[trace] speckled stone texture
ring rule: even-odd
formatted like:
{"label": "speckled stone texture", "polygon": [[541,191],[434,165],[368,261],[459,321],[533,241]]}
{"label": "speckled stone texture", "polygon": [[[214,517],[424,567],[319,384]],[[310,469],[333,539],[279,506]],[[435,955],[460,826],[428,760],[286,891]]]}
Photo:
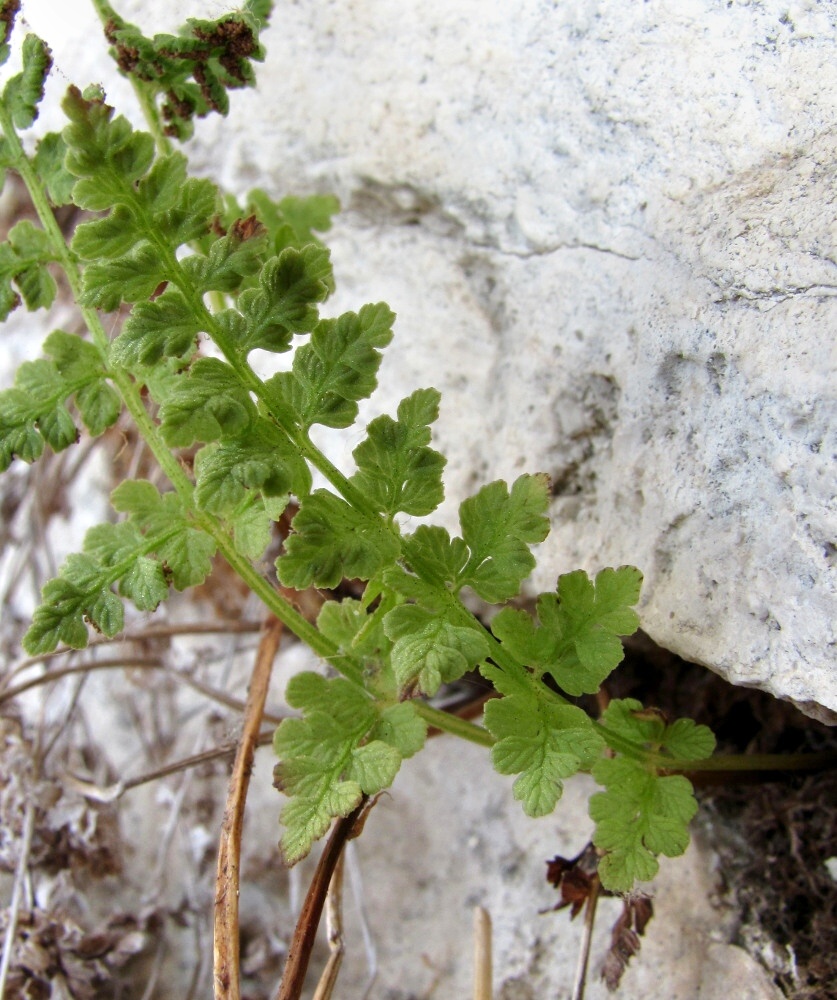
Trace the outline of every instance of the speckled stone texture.
{"label": "speckled stone texture", "polygon": [[[340,310],[383,298],[398,312],[397,337],[381,375],[385,387],[363,415],[391,409],[418,384],[434,384],[445,393],[437,440],[449,456],[448,523],[465,493],[493,478],[543,470],[553,477],[553,533],[543,547],[534,587],[551,587],[561,571],[631,562],[645,571],[642,624],[658,643],[739,683],[766,689],[824,719],[837,718],[834,463],[837,431],[834,331],[837,324],[834,166],[837,141],[837,8],[832,4],[778,0],[689,0],[637,3],[453,0],[301,1],[277,5],[258,92],[235,96],[231,122],[206,122],[189,150],[194,163],[240,191],[257,184],[277,193],[335,191],[346,208],[332,235]],[[27,4],[27,17],[53,44],[58,66],[71,78],[113,79],[82,15],[60,28],[46,0]],[[152,31],[169,28],[186,14],[221,13],[222,4],[125,2],[123,12]],[[345,458],[362,434],[324,438],[336,458]]]}

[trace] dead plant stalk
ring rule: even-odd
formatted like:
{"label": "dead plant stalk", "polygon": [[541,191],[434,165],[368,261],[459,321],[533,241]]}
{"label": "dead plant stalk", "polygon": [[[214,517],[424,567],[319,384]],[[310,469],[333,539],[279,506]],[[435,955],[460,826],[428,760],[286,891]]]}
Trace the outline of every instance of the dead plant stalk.
{"label": "dead plant stalk", "polygon": [[244,711],[242,731],[229,785],[220,839],[216,879],[214,931],[214,995],[217,1000],[240,1000],[239,892],[241,840],[244,811],[255,750],[258,740],[273,663],[281,640],[282,624],[274,618],[260,641]]}

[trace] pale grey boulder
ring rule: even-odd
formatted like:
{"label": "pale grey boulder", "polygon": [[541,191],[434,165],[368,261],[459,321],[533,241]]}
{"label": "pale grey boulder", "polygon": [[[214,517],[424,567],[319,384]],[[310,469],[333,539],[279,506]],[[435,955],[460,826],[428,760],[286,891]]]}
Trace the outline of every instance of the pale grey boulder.
{"label": "pale grey boulder", "polygon": [[[834,162],[837,149],[837,8],[811,2],[574,3],[374,0],[340,5],[304,0],[276,7],[258,92],[235,95],[231,120],[202,124],[189,152],[195,164],[241,192],[256,184],[276,193],[336,191],[346,208],[331,238],[339,282],[334,310],[385,298],[398,313],[397,336],[382,373],[383,388],[363,413],[390,410],[417,385],[433,384],[445,393],[437,439],[450,458],[446,519],[453,526],[457,502],[483,482],[528,471],[548,471],[554,483],[553,532],[541,551],[534,587],[552,587],[559,572],[630,562],[645,571],[642,624],[658,643],[741,684],[763,688],[826,720],[837,711],[835,652],[835,340],[837,283]],[[79,20],[61,37],[48,37],[67,76],[112,79],[96,45],[78,45]],[[152,31],[170,28],[186,14],[218,14],[222,4],[144,2],[123,5],[123,12]],[[346,458],[363,433],[324,436],[335,456]]]}

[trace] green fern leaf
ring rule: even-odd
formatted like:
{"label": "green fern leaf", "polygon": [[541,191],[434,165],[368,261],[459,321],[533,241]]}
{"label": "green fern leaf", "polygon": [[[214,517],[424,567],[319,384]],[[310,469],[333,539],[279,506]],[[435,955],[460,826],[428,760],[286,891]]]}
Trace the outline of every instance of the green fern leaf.
{"label": "green fern leaf", "polygon": [[492,631],[519,662],[528,664],[539,673],[549,672],[564,691],[572,695],[597,692],[602,682],[620,662],[624,654],[619,636],[632,634],[638,626],[638,618],[631,606],[638,600],[642,576],[634,567],[601,570],[593,583],[582,570],[559,577],[557,593],[539,595],[536,606],[539,625],[525,612],[504,608],[492,622]]}
{"label": "green fern leaf", "polygon": [[304,712],[303,718],[285,719],[274,736],[274,748],[280,760],[275,769],[276,784],[291,798],[281,814],[283,829],[281,845],[285,861],[291,865],[306,855],[315,841],[325,833],[334,817],[348,815],[360,802],[363,796],[376,794],[391,784],[403,759],[422,747],[426,730],[412,706],[406,703],[382,710],[365,692],[343,679],[328,680],[316,674],[304,673],[291,678],[286,694],[288,703]]}
{"label": "green fern leaf", "polygon": [[371,579],[381,568],[394,562],[399,552],[399,541],[396,532],[381,520],[366,518],[342,499],[325,490],[316,490],[303,501],[293,523],[293,530],[286,543],[285,554],[279,557],[276,564],[279,577],[284,585],[302,590],[310,586],[334,588],[345,578]]}
{"label": "green fern leaf", "polygon": [[509,490],[504,482],[498,481],[489,484],[460,505],[460,520],[463,538],[470,550],[469,561],[458,581],[459,586],[468,585],[483,599],[492,603],[506,601],[517,595],[524,579],[534,567],[535,560],[528,546],[543,541],[550,529],[546,514],[549,499],[547,477],[538,475],[525,475],[518,478]]}
{"label": "green fern leaf", "polygon": [[[603,886],[615,892],[628,892],[636,881],[649,881],[658,871],[657,855],[676,856],[685,852],[689,840],[688,825],[698,809],[690,782],[682,775],[664,776],[642,759],[620,755],[613,758],[602,758],[593,766],[592,775],[606,790],[591,797],[589,811],[596,825],[593,841],[605,854],[598,867]],[[659,713],[645,711],[637,700],[613,700],[601,717],[604,738],[613,733],[658,756],[677,758],[684,752],[691,761],[711,756],[715,741],[709,729],[681,719],[669,726]]]}
{"label": "green fern leaf", "polygon": [[11,115],[14,125],[20,129],[29,128],[38,117],[38,106],[43,98],[45,81],[52,65],[52,59],[49,47],[39,38],[33,34],[27,34],[22,45],[23,71],[9,79],[3,91],[2,100]]}
{"label": "green fern leaf", "polygon": [[380,350],[391,341],[394,315],[385,304],[363,306],[358,314],[347,313],[334,320],[321,320],[313,331],[310,343],[299,347],[294,355],[292,371],[280,373],[268,381],[267,386],[283,402],[291,405],[301,426],[306,429],[316,424],[340,428],[350,426],[358,414],[358,401],[371,395],[377,384],[377,372],[381,358]]}
{"label": "green fern leaf", "polygon": [[534,817],[547,815],[552,812],[562,793],[563,780],[582,769],[587,769],[599,758],[604,747],[604,741],[585,712],[578,708],[558,701],[539,685],[515,678],[495,667],[481,666],[481,672],[505,697],[488,701],[485,710],[485,726],[497,740],[491,752],[493,766],[499,774],[518,774],[512,793],[522,804],[527,815]]}
{"label": "green fern leaf", "polygon": [[382,514],[393,515],[400,511],[415,516],[428,515],[443,501],[442,470],[446,461],[443,456],[429,447],[430,435],[429,424],[437,419],[440,394],[434,389],[418,390],[399,404],[396,421],[386,415],[376,418],[367,426],[367,438],[352,452],[359,470],[350,479]]}

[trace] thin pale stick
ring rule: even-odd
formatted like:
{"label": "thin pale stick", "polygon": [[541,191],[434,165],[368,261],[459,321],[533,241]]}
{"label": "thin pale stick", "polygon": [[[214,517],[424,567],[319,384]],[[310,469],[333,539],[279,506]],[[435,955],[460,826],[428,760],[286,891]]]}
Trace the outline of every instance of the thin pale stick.
{"label": "thin pale stick", "polygon": [[[128,791],[142,785],[223,757],[232,757],[238,746],[238,741],[230,741],[214,748],[182,758],[133,778],[120,781],[108,786],[96,785],[69,772],[63,776],[63,780],[84,796],[94,801],[107,802],[115,801]],[[261,747],[273,741],[274,729],[260,733],[256,741],[256,746]]]}
{"label": "thin pale stick", "polygon": [[475,974],[473,1000],[492,1000],[493,994],[492,961],[492,923],[488,911],[480,906],[474,908],[474,968]]}
{"label": "thin pale stick", "polygon": [[319,981],[312,1000],[331,1000],[345,951],[342,916],[344,859],[345,851],[339,858],[329,886],[326,902],[326,917],[327,935],[330,954],[326,967]]}
{"label": "thin pale stick", "polygon": [[37,676],[7,689],[0,694],[0,704],[17,696],[26,691],[36,687],[56,681],[64,677],[88,672],[93,670],[110,669],[166,669],[165,665],[159,658],[137,657],[122,657],[120,658],[90,662],[57,669]]}
{"label": "thin pale stick", "polygon": [[48,741],[42,751],[42,762],[47,759],[67,728],[74,721],[84,687],[88,676],[83,674],[75,684],[71,700],[69,706],[62,711],[60,722],[53,728]]}
{"label": "thin pale stick", "polygon": [[0,961],[0,1000],[4,1000],[6,993],[6,983],[10,967],[14,941],[16,934],[21,899],[23,892],[23,884],[26,874],[34,831],[35,819],[35,804],[31,797],[27,799],[22,839],[12,895],[8,910],[7,925],[2,957]]}
{"label": "thin pale stick", "polygon": [[[261,622],[247,621],[221,623],[191,623],[160,625],[146,625],[142,632],[134,633],[122,633],[113,637],[98,636],[91,638],[86,648],[91,649],[101,646],[133,642],[144,642],[151,639],[175,637],[182,635],[205,634],[248,633],[259,632],[263,626]],[[37,664],[62,656],[78,654],[78,650],[64,646],[53,651],[23,660],[9,670],[8,677],[13,676]]]}
{"label": "thin pale stick", "polygon": [[214,934],[214,995],[217,1000],[240,1000],[240,945],[238,895],[239,891],[241,838],[246,797],[274,660],[280,644],[283,629],[279,620],[274,620],[261,639],[245,705],[242,732],[230,781],[220,840],[216,880]]}
{"label": "thin pale stick", "polygon": [[[236,749],[238,744],[233,742],[220,746],[171,763],[155,770],[120,783],[123,792],[127,791],[146,783],[218,758],[231,755]],[[272,742],[275,730],[271,729],[258,735],[254,745],[260,747]]]}
{"label": "thin pale stick", "polygon": [[[123,658],[94,661],[58,669],[48,672],[9,688],[0,693],[0,704],[15,697],[29,689],[56,681],[70,675],[105,669],[156,669],[169,671],[170,675],[217,702],[236,711],[242,711],[247,707],[245,703],[188,674],[170,667],[160,658]],[[264,712],[263,719],[277,725],[283,720],[278,716]]]}
{"label": "thin pale stick", "polygon": [[[242,701],[211,685],[205,683],[190,675],[174,670],[171,675],[181,680],[196,691],[205,695],[215,701],[238,712],[246,712],[247,703]],[[278,726],[283,717],[263,711],[262,720]]]}
{"label": "thin pale stick", "polygon": [[144,990],[140,1000],[150,1000],[154,995],[162,969],[166,948],[164,939],[161,935],[156,946],[152,968]]}
{"label": "thin pale stick", "polygon": [[600,887],[599,877],[595,874],[592,879],[591,889],[585,907],[584,920],[581,943],[573,988],[570,1000],[583,1000],[585,990],[592,936]]}
{"label": "thin pale stick", "polygon": [[345,850],[346,867],[361,931],[367,964],[368,977],[362,1000],[368,1000],[374,986],[377,975],[377,955],[375,943],[366,914],[364,902],[364,890],[363,879],[354,845],[350,841]]}

